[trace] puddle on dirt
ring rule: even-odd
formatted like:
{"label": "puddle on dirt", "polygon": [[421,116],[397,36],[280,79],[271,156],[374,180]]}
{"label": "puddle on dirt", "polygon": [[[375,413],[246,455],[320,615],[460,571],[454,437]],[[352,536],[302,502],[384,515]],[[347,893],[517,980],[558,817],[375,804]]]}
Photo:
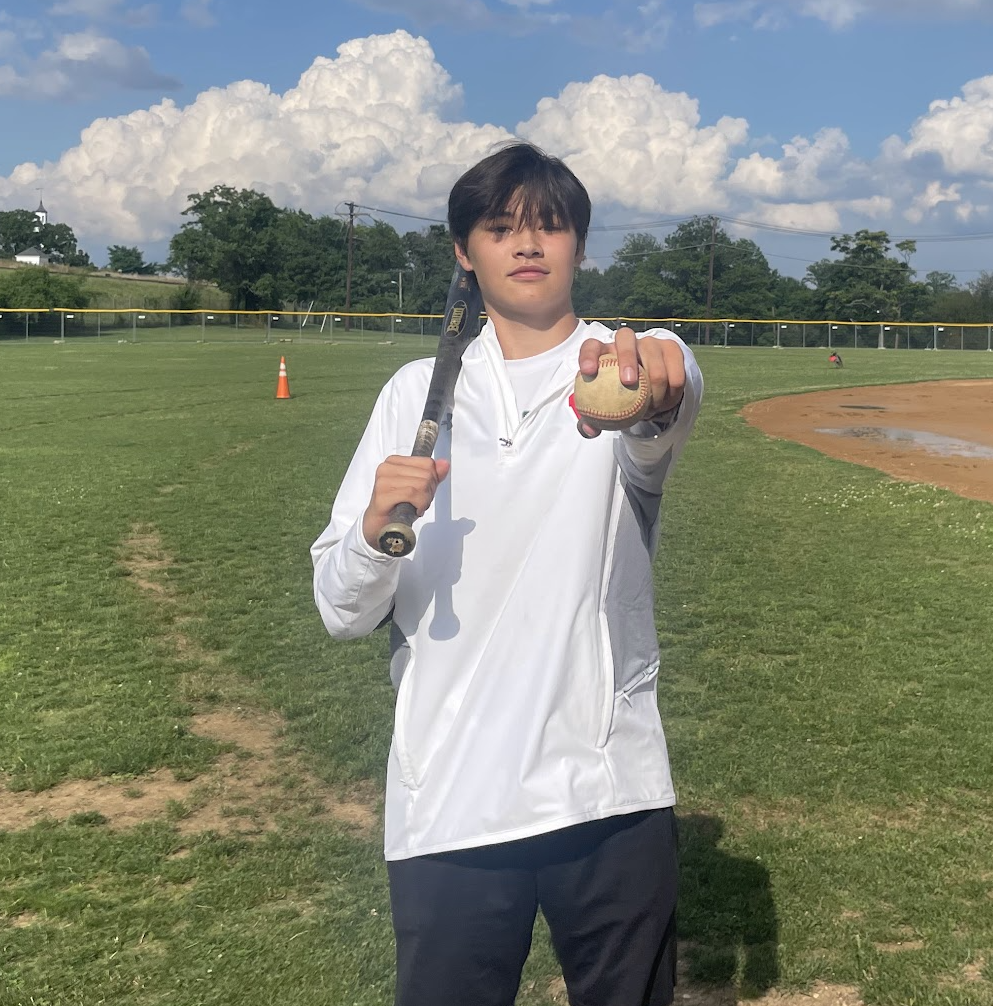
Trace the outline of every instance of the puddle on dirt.
{"label": "puddle on dirt", "polygon": [[953,456],[993,460],[993,448],[972,442],[930,432],[897,428],[875,427],[852,427],[848,428],[817,428],[816,433],[875,440],[922,448],[929,454],[944,457]]}

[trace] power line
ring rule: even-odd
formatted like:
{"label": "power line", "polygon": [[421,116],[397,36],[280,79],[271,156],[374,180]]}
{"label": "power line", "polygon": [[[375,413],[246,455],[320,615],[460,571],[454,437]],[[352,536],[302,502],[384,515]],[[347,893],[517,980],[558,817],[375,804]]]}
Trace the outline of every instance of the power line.
{"label": "power line", "polygon": [[[741,226],[780,234],[813,237],[833,238],[839,236],[839,229],[831,231],[785,225],[730,216],[717,216],[718,223],[731,223]],[[697,219],[699,215],[604,225],[591,225],[588,230],[592,233],[606,233],[624,231],[633,232],[673,227]],[[954,243],[985,240],[993,240],[993,232],[980,232],[973,234],[938,234],[934,235],[902,234],[887,234],[892,242],[908,240],[918,243]],[[355,208],[372,212],[435,224],[447,224],[447,220],[358,204],[354,204]]]}
{"label": "power line", "polygon": [[374,207],[354,204],[355,208],[384,214],[438,224],[447,224],[447,220],[428,217]]}

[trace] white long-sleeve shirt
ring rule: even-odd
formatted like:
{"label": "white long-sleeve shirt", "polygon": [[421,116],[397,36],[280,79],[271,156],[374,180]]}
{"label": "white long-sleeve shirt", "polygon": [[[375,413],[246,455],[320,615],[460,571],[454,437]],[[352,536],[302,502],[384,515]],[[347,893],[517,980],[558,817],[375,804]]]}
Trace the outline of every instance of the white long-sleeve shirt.
{"label": "white long-sleeve shirt", "polygon": [[688,378],[677,418],[665,430],[649,422],[587,441],[578,434],[571,399],[581,343],[590,336],[611,342],[613,331],[581,321],[565,345],[551,352],[547,391],[522,419],[492,323],[466,349],[450,422],[443,423],[434,456],[451,460],[451,470],[425,515],[416,522],[417,546],[407,558],[385,557],[365,542],[361,526],[379,464],[390,454],[410,454],[434,362],[422,359],[402,367],[384,387],[335,500],[330,523],[312,547],[315,599],[329,633],[342,640],[370,633],[392,612],[390,669],[397,696],[387,776],[385,858],[399,859],[514,840],[595,819],[675,804],[656,693],[659,658],[653,611],[652,567],[662,486],[691,430],[702,398],[703,378],[689,349],[667,330],[653,330],[640,337],[672,339],[682,346]]}

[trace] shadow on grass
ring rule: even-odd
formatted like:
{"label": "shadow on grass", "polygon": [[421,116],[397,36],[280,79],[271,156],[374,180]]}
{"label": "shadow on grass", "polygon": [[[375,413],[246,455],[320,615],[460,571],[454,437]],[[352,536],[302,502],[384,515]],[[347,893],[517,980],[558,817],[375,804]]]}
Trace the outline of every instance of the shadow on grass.
{"label": "shadow on grass", "polygon": [[678,925],[681,953],[687,960],[686,975],[690,980],[716,984],[738,984],[738,993],[745,998],[757,997],[774,986],[779,976],[777,952],[778,924],[768,870],[757,860],[732,856],[718,847],[725,827],[720,819],[702,814],[679,816],[680,881]]}

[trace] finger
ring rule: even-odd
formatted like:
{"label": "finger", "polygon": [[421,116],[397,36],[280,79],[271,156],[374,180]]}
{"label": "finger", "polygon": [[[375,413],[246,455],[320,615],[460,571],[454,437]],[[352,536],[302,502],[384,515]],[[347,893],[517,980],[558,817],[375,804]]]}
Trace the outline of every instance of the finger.
{"label": "finger", "polygon": [[615,345],[619,371],[622,383],[629,386],[636,386],[638,382],[638,341],[633,329],[624,325],[615,335]]}
{"label": "finger", "polygon": [[663,360],[665,370],[664,387],[660,387],[657,396],[653,386],[653,400],[657,405],[658,410],[664,412],[676,407],[682,399],[686,381],[685,360],[679,344],[668,340],[662,340]]}
{"label": "finger", "polygon": [[587,420],[581,418],[577,424],[577,428],[581,436],[587,439],[594,439],[600,435],[601,431],[599,428],[593,425]]}
{"label": "finger", "polygon": [[672,378],[669,361],[664,342],[651,337],[647,337],[639,341],[639,356],[643,367],[647,374],[650,386],[653,405],[656,411],[662,411],[661,404],[665,399],[670,389]]}
{"label": "finger", "polygon": [[641,357],[642,365],[647,374],[651,390],[651,396],[654,407],[657,411],[663,411],[660,404],[665,400],[670,388],[670,377],[664,356],[660,353],[650,353],[642,352]]}
{"label": "finger", "polygon": [[580,349],[579,360],[579,369],[585,376],[594,376],[598,370],[600,357],[615,352],[612,346],[597,339],[592,338],[584,341]]}
{"label": "finger", "polygon": [[[374,486],[372,505],[379,513],[387,513],[399,503],[410,503],[421,516],[431,504],[440,481],[447,473],[447,468],[442,472],[437,470],[435,462],[430,458],[412,458],[394,457],[379,465]],[[449,464],[445,461],[443,467]]]}

